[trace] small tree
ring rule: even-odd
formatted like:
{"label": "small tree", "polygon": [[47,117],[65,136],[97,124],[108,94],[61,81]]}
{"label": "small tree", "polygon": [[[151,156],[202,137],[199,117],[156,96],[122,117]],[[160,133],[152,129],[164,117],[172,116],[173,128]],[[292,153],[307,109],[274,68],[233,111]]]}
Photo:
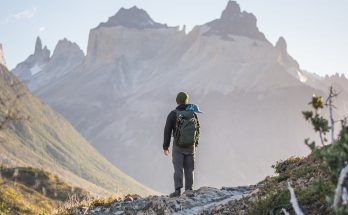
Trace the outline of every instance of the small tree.
{"label": "small tree", "polygon": [[[324,108],[324,101],[323,97],[313,95],[311,102],[309,103],[312,107],[314,109],[314,113],[313,111],[303,111],[302,113],[304,117],[307,121],[310,121],[314,128],[315,132],[318,132],[321,142],[322,146],[324,146],[327,141],[326,137],[325,136],[327,132],[329,132],[330,127],[327,119],[320,115],[320,111]],[[310,143],[309,144],[309,139],[305,139],[305,144],[311,148],[313,151],[316,146],[314,141]]]}
{"label": "small tree", "polygon": [[334,139],[335,121],[333,115],[333,108],[336,108],[333,103],[335,98],[339,95],[338,94],[335,89],[334,89],[332,85],[331,85],[329,89],[329,95],[326,101],[325,105],[329,107],[330,120],[331,136],[331,143],[333,143]]}

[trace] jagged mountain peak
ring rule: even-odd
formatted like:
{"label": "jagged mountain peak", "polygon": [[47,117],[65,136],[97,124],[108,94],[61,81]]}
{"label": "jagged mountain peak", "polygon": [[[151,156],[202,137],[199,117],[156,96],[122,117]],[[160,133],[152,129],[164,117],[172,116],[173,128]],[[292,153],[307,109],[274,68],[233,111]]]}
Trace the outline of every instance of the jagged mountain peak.
{"label": "jagged mountain peak", "polygon": [[42,53],[42,42],[40,37],[38,35],[36,39],[35,48],[34,55],[38,55]]}
{"label": "jagged mountain peak", "polygon": [[167,28],[167,25],[158,23],[153,20],[148,14],[146,11],[136,6],[134,6],[128,9],[122,7],[114,16],[110,17],[109,18],[107,22],[103,23],[102,23],[97,27],[106,27],[121,26],[129,28],[143,29],[150,28]]}
{"label": "jagged mountain peak", "polygon": [[229,1],[226,7],[222,13],[220,19],[213,20],[213,21],[206,24],[210,29],[205,35],[217,35],[223,38],[229,38],[230,35],[244,36],[250,38],[259,40],[264,41],[269,43],[262,32],[260,32],[257,26],[257,20],[255,16],[251,13],[244,11],[242,12],[239,4],[235,1]]}
{"label": "jagged mountain peak", "polygon": [[35,44],[35,48],[33,56],[35,56],[35,58],[39,58],[44,60],[42,61],[46,61],[45,62],[49,60],[50,56],[50,50],[46,47],[48,46],[45,46],[43,47],[41,38],[38,36],[37,36]]}
{"label": "jagged mountain peak", "polygon": [[338,79],[346,80],[347,80],[347,79],[344,73],[336,73],[332,75],[326,75],[325,78],[328,79],[333,79],[340,80]]}
{"label": "jagged mountain peak", "polygon": [[62,38],[64,39],[59,40],[55,48],[54,52],[56,52],[57,50],[61,51],[59,50],[65,50],[69,49],[80,50],[82,51],[78,45],[77,43],[71,41],[66,38]]}
{"label": "jagged mountain peak", "polygon": [[231,16],[240,14],[241,13],[241,9],[239,5],[236,1],[229,1],[225,9],[222,13],[221,17],[222,19],[227,18]]}
{"label": "jagged mountain peak", "polygon": [[56,67],[60,65],[60,66],[73,65],[78,64],[83,61],[84,57],[84,54],[80,47],[79,47],[77,43],[71,41],[66,38],[65,38],[58,41],[56,46],[53,52],[50,63],[49,67]]}
{"label": "jagged mountain peak", "polygon": [[280,51],[283,53],[287,53],[287,43],[284,37],[280,36],[277,42],[276,43],[275,47]]}

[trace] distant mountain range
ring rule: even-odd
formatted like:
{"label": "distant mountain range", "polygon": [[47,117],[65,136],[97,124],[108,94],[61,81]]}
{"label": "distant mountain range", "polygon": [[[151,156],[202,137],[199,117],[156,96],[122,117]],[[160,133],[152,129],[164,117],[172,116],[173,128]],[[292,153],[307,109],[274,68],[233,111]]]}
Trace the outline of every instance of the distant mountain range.
{"label": "distant mountain range", "polygon": [[70,121],[77,130],[104,156],[123,171],[148,186],[166,192],[173,189],[171,159],[163,156],[162,149],[163,127],[168,113],[175,108],[175,96],[180,91],[187,91],[191,96],[192,102],[198,104],[205,113],[200,115],[202,129],[202,134],[197,156],[196,178],[197,186],[207,185],[214,186],[228,185],[230,186],[254,183],[273,172],[270,167],[276,160],[284,159],[291,155],[304,155],[308,153],[308,149],[303,143],[304,138],[313,134],[310,127],[301,116],[301,111],[307,109],[308,100],[314,94],[327,95],[328,87],[332,84],[341,92],[336,103],[335,118],[348,115],[348,80],[342,75],[320,77],[302,70],[298,62],[289,55],[286,41],[282,36],[274,46],[257,27],[257,18],[252,14],[241,10],[236,1],[229,1],[220,18],[194,28],[188,33],[176,27],[172,27],[154,21],[144,10],[134,7],[127,9],[122,8],[105,22],[90,30],[86,56],[77,45],[65,39],[58,42],[51,57],[47,49],[43,48],[39,38],[36,43],[35,53],[15,68],[13,72],[28,85],[32,92],[46,102]]}
{"label": "distant mountain range", "polygon": [[2,65],[0,65],[0,96],[2,103],[0,103],[0,118],[2,122],[7,113],[19,113],[22,119],[8,122],[7,127],[0,128],[0,164],[10,167],[27,166],[43,169],[56,175],[71,185],[85,189],[93,194],[103,195],[116,192],[125,194],[130,193],[139,193],[142,195],[147,195],[155,192],[126,175],[110,163],[101,155],[60,115],[55,112],[47,105],[43,103],[31,94],[25,85],[19,82],[15,76]]}

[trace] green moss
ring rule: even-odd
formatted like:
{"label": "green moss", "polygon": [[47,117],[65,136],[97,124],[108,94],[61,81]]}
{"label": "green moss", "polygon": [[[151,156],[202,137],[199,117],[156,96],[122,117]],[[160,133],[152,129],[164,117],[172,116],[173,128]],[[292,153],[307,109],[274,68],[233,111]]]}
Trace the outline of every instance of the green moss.
{"label": "green moss", "polygon": [[288,209],[292,208],[291,207],[289,200],[290,200],[290,195],[288,191],[284,190],[280,190],[278,191],[274,191],[269,193],[265,196],[259,197],[255,202],[251,203],[248,210],[247,209],[247,214],[253,215],[264,214],[282,214],[281,211],[282,208]]}

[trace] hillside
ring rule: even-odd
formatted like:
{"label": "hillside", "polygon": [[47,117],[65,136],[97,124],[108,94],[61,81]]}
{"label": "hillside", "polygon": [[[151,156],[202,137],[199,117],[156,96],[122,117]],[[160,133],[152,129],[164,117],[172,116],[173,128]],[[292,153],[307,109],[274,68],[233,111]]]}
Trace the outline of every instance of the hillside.
{"label": "hillside", "polygon": [[89,193],[80,188],[72,187],[59,179],[58,177],[40,169],[23,167],[13,168],[6,168],[2,166],[0,168],[0,214],[4,215],[23,214],[31,215],[44,214],[50,214],[55,210],[68,202],[70,198],[74,198],[78,201],[89,198]]}
{"label": "hillside", "polygon": [[25,118],[29,117],[29,120],[21,120],[9,122],[5,129],[0,129],[0,162],[8,167],[27,166],[35,167],[46,170],[57,175],[65,181],[74,186],[80,187],[95,194],[104,195],[112,192],[127,193],[138,193],[142,195],[147,195],[153,192],[126,175],[110,163],[93,148],[65,119],[55,112],[47,105],[40,101],[30,93],[26,87],[17,80],[15,76],[8,71],[4,66],[0,65],[0,95],[5,104],[1,104],[0,118],[3,118],[10,107],[15,106],[16,110]]}

